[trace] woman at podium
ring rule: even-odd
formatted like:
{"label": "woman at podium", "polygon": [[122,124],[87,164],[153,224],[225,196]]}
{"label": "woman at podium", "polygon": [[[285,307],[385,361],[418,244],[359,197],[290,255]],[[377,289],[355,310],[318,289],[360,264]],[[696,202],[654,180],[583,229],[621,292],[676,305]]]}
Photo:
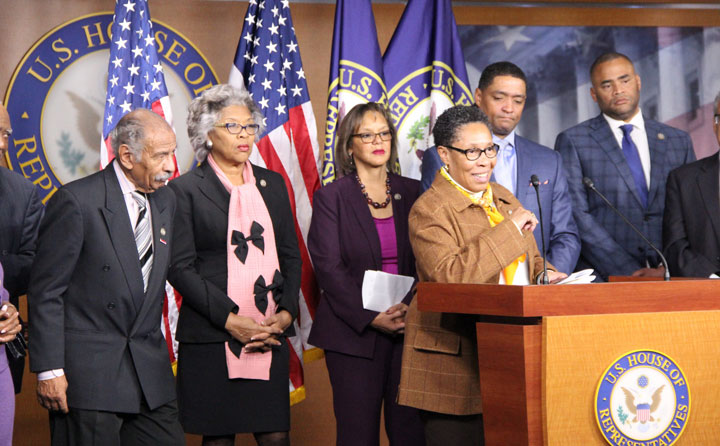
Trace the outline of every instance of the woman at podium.
{"label": "woman at podium", "polygon": [[[490,180],[498,158],[499,146],[493,142],[488,119],[479,108],[472,106],[456,106],[445,111],[438,119],[433,130],[434,141],[444,164],[431,186],[415,203],[409,218],[410,241],[415,254],[418,278],[422,281],[453,283],[492,283],[521,285],[535,283],[541,279],[543,262],[532,233],[538,221],[534,214],[524,208],[511,192]],[[482,415],[474,319],[460,315],[420,312],[414,299],[408,310],[399,395],[399,403],[420,409],[428,445],[483,445]],[[554,283],[567,276],[548,265],[548,279]]]}

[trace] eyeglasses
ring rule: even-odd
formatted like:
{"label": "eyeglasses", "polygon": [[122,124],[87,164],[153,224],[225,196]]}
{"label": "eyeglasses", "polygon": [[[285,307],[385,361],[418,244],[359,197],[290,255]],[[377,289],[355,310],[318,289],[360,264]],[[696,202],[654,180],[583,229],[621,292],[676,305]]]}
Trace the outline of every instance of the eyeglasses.
{"label": "eyeglasses", "polygon": [[447,145],[442,146],[458,152],[464,153],[466,157],[469,161],[474,161],[480,158],[480,156],[484,153],[487,158],[491,159],[496,157],[499,150],[499,146],[494,143],[484,148],[461,149]]}
{"label": "eyeglasses", "polygon": [[234,135],[239,134],[244,130],[246,131],[248,135],[255,135],[258,131],[260,127],[258,124],[252,124],[244,125],[237,123],[229,122],[231,123],[219,124],[214,125],[214,127],[224,127],[229,133]]}
{"label": "eyeglasses", "polygon": [[381,141],[390,141],[394,135],[389,131],[385,131],[378,133],[366,133],[352,134],[351,137],[360,137],[362,142],[368,144],[374,142],[376,137],[379,136]]}

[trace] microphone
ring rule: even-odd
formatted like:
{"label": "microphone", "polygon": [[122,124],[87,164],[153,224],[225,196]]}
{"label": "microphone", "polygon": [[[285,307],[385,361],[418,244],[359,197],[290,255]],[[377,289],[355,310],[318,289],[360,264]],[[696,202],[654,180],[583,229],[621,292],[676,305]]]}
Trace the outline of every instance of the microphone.
{"label": "microphone", "polygon": [[589,177],[584,177],[582,181],[585,186],[595,192],[605,203],[609,207],[628,225],[641,237],[644,242],[648,245],[658,254],[665,269],[664,278],[665,282],[670,280],[669,268],[666,260],[661,251],[648,240],[641,232],[599,191],[596,188],[593,181]]}
{"label": "microphone", "polygon": [[549,284],[549,280],[547,272],[547,262],[546,257],[547,257],[542,214],[542,208],[539,193],[539,186],[540,182],[538,176],[535,174],[531,174],[531,183],[535,190],[537,199],[539,214],[539,220],[541,232],[541,238],[543,261],[543,275],[542,284]]}

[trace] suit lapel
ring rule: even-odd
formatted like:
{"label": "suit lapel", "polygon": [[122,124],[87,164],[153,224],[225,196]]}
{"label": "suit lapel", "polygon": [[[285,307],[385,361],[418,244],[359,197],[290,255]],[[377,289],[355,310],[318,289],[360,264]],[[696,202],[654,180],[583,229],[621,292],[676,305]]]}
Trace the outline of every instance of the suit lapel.
{"label": "suit lapel", "polygon": [[345,183],[347,189],[343,195],[347,197],[347,202],[352,211],[355,215],[357,224],[358,224],[367,240],[371,250],[376,269],[380,269],[382,264],[380,243],[379,239],[372,215],[369,210],[368,205],[360,190],[353,173]]}
{"label": "suit lapel", "polygon": [[703,205],[708,213],[717,240],[720,240],[720,197],[718,192],[720,189],[720,184],[719,173],[720,163],[718,160],[718,155],[715,155],[710,162],[704,164],[701,171],[696,179]]}
{"label": "suit lapel", "polygon": [[[119,183],[112,162],[103,170],[106,190],[105,208],[101,209],[109,234],[112,244],[121,266],[134,303],[141,302],[144,296],[143,287],[143,282],[137,248],[131,223]],[[136,310],[140,309],[136,305]]]}
{"label": "suit lapel", "polygon": [[635,185],[633,177],[622,150],[619,146],[611,129],[605,118],[601,114],[590,123],[591,131],[591,136],[606,154],[606,155],[619,171],[620,177],[635,198],[639,206],[643,206]]}
{"label": "suit lapel", "polygon": [[[666,163],[667,141],[664,136],[660,140],[661,130],[654,121],[646,120],[645,124],[651,162],[650,179],[650,185],[648,197],[648,208],[652,204],[654,199],[657,194],[659,189],[665,187],[667,175],[666,168]],[[663,202],[660,206],[664,206]]]}
{"label": "suit lapel", "polygon": [[[393,210],[394,224],[396,235],[397,256],[398,260],[399,273],[407,275],[412,268],[405,260],[412,257],[405,251],[410,247],[403,243],[404,235],[409,233],[408,222],[407,201],[409,197],[406,190],[402,187],[402,183],[397,176],[391,175],[392,204]],[[382,265],[382,252],[380,252],[380,261]]]}
{"label": "suit lapel", "polygon": [[161,292],[165,285],[165,281],[163,280],[168,263],[169,249],[168,243],[170,236],[169,230],[171,226],[171,216],[169,212],[166,212],[166,202],[156,199],[156,192],[148,195],[150,206],[153,237],[153,266],[148,281],[147,291],[143,299],[136,319],[133,326],[132,332],[135,332],[142,322],[146,313],[152,309],[157,303],[154,297],[165,294]]}
{"label": "suit lapel", "polygon": [[516,133],[515,138],[516,161],[517,171],[516,186],[517,184],[516,197],[522,203],[526,203],[526,196],[528,193],[530,188],[528,187],[529,179],[532,174],[530,171],[530,163],[531,165],[530,155],[521,138]]}
{"label": "suit lapel", "polygon": [[229,201],[230,195],[218,178],[207,161],[205,161],[196,169],[191,173],[200,177],[199,187],[200,191],[226,215],[229,213]]}

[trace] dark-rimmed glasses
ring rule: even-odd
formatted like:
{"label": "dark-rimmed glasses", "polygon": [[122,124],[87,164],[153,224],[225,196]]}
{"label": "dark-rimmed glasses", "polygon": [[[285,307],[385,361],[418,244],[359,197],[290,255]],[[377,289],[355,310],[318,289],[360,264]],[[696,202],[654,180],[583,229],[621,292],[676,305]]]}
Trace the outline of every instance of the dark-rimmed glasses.
{"label": "dark-rimmed glasses", "polygon": [[351,134],[352,137],[359,137],[363,143],[369,144],[374,142],[379,135],[381,141],[390,141],[392,138],[392,133],[388,130],[383,132],[375,133],[363,133]]}
{"label": "dark-rimmed glasses", "polygon": [[484,148],[460,149],[452,146],[446,145],[442,146],[464,154],[469,161],[477,161],[484,152],[487,158],[491,159],[496,157],[499,150],[499,146],[494,143]]}
{"label": "dark-rimmed glasses", "polygon": [[244,129],[248,135],[255,135],[258,131],[260,127],[258,124],[252,124],[244,125],[237,123],[229,122],[231,123],[219,124],[214,125],[214,127],[222,128],[226,128],[229,133],[235,135],[240,134]]}

